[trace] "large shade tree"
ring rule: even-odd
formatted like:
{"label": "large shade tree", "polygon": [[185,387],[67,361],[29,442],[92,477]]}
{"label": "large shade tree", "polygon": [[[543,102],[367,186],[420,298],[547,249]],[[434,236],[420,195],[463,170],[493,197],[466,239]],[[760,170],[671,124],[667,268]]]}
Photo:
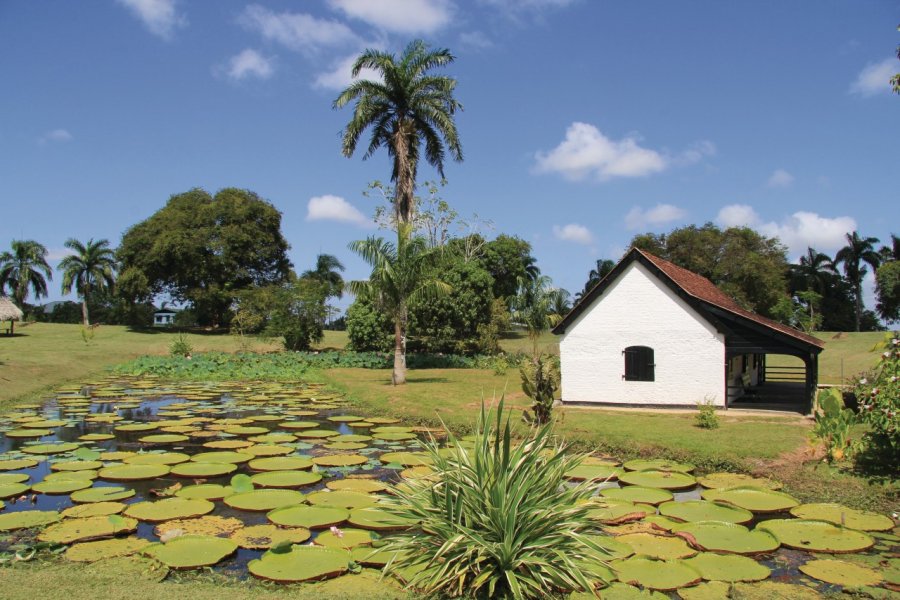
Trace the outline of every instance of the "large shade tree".
{"label": "large shade tree", "polygon": [[837,253],[834,261],[835,265],[842,265],[845,277],[853,288],[853,293],[855,305],[855,330],[860,332],[860,327],[863,308],[862,287],[862,281],[867,273],[866,264],[872,267],[876,272],[881,263],[881,256],[875,248],[880,239],[873,237],[861,237],[858,232],[846,233],[847,245],[840,249]]}
{"label": "large shade tree", "polygon": [[8,291],[16,303],[22,308],[29,294],[29,290],[33,292],[36,300],[48,296],[47,281],[52,279],[52,270],[47,260],[48,251],[46,247],[33,240],[13,240],[11,244],[11,251],[4,251],[0,256],[0,293]]}
{"label": "large shade tree", "polygon": [[85,327],[90,326],[89,311],[89,303],[94,292],[111,290],[114,284],[116,265],[115,253],[109,246],[109,242],[105,239],[97,240],[91,239],[85,244],[71,237],[64,245],[74,252],[63,258],[58,267],[63,273],[62,292],[67,295],[74,288],[82,303],[82,320]]}
{"label": "large shade tree", "polygon": [[398,223],[409,223],[415,210],[414,197],[417,172],[423,143],[425,159],[444,177],[444,162],[448,150],[453,160],[462,161],[463,153],[453,115],[463,106],[453,97],[457,82],[454,78],[433,74],[432,70],[449,65],[455,58],[447,49],[431,49],[422,40],[415,40],[406,47],[400,56],[373,49],[364,50],[352,66],[352,77],[357,78],[364,69],[374,70],[381,80],[359,79],[350,84],[333,103],[334,108],[341,108],[355,101],[353,116],[345,128],[342,141],[342,153],[349,158],[353,155],[364,131],[372,130],[364,157],[368,158],[381,148],[385,148],[393,162],[391,180],[395,183],[394,200],[395,217]]}

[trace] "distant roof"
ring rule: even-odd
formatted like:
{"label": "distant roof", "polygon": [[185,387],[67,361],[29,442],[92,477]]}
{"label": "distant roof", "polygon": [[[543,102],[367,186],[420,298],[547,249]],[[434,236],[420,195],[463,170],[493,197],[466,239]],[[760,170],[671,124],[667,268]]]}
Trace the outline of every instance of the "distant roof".
{"label": "distant roof", "polygon": [[618,277],[631,262],[638,260],[649,267],[661,279],[690,297],[706,305],[714,307],[775,332],[821,349],[826,345],[822,340],[791,327],[774,321],[743,308],[708,279],[702,276],[640,249],[632,248],[606,277],[595,285],[554,329],[554,333],[564,333],[567,327],[602,294],[608,285]]}
{"label": "distant roof", "polygon": [[160,314],[170,314],[174,315],[178,312],[173,310],[167,309],[159,309],[154,312],[155,315]]}
{"label": "distant roof", "polygon": [[0,296],[0,321],[6,321],[21,320],[24,315],[22,310],[13,303],[11,299],[5,296]]}

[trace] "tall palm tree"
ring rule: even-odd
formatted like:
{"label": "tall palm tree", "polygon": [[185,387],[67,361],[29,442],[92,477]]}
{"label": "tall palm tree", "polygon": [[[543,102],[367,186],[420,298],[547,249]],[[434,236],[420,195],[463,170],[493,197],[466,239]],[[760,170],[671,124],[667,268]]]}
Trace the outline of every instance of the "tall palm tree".
{"label": "tall palm tree", "polygon": [[607,259],[597,259],[595,267],[589,272],[588,279],[583,289],[576,294],[576,302],[580,302],[590,291],[591,289],[612,271],[616,264],[613,260]]}
{"label": "tall palm tree", "polygon": [[570,292],[563,288],[555,288],[550,291],[550,312],[561,316],[567,314],[571,309],[571,304],[570,300],[571,296]]}
{"label": "tall palm tree", "polygon": [[843,264],[843,270],[846,278],[853,288],[855,301],[855,320],[856,332],[860,331],[860,326],[863,304],[861,287],[863,279],[868,271],[862,263],[870,265],[876,271],[881,262],[881,256],[875,249],[875,245],[879,242],[879,238],[871,237],[861,238],[857,231],[845,234],[848,245],[840,249],[835,257],[834,264],[838,265]]}
{"label": "tall palm tree", "polygon": [[349,248],[356,253],[372,267],[370,278],[365,281],[351,281],[348,286],[351,293],[370,298],[393,319],[395,327],[394,363],[392,381],[395,386],[406,382],[406,348],[409,316],[408,307],[410,302],[436,298],[448,294],[451,290],[449,285],[433,276],[435,265],[440,256],[440,248],[429,248],[425,238],[411,235],[411,223],[398,223],[397,244],[388,242],[381,238],[372,237],[350,243]]}
{"label": "tall palm tree", "polygon": [[511,300],[511,312],[513,322],[524,327],[532,343],[533,355],[536,359],[538,355],[538,340],[541,334],[547,331],[561,320],[563,315],[554,311],[554,291],[551,287],[552,280],[547,276],[541,275],[536,278],[518,277],[518,292]]}
{"label": "tall palm tree", "polygon": [[891,234],[891,246],[883,246],[879,251],[882,258],[882,262],[886,262],[900,260],[900,237],[894,234]]}
{"label": "tall palm tree", "polygon": [[0,256],[0,292],[8,287],[15,302],[22,308],[28,295],[29,287],[33,291],[36,300],[47,296],[47,281],[52,279],[52,270],[47,261],[48,252],[45,246],[33,240],[13,240],[11,244],[12,252],[4,251]]}
{"label": "tall palm tree", "polygon": [[73,288],[82,301],[83,324],[86,328],[90,325],[88,304],[93,291],[111,289],[114,283],[116,264],[114,251],[109,247],[109,241],[105,239],[95,241],[91,239],[85,244],[73,238],[69,238],[64,245],[75,253],[61,259],[58,268],[63,271],[62,292],[67,295]]}
{"label": "tall palm tree", "polygon": [[463,155],[453,115],[463,107],[453,96],[457,82],[453,78],[430,74],[431,70],[451,64],[455,58],[447,49],[432,50],[421,40],[415,40],[408,45],[398,59],[395,55],[372,49],[365,50],[353,65],[352,74],[355,79],[363,69],[372,69],[380,75],[381,81],[363,79],[352,82],[334,101],[333,108],[341,108],[355,100],[354,114],[343,132],[342,151],[345,156],[352,157],[363,131],[371,128],[371,135],[364,159],[370,158],[378,148],[385,147],[393,161],[392,180],[395,184],[394,207],[397,223],[409,223],[414,213],[414,192],[421,146],[424,141],[426,160],[444,177],[444,161],[447,148],[455,161],[462,161]]}
{"label": "tall palm tree", "polygon": [[316,261],[316,265],[314,269],[305,271],[301,274],[301,278],[314,280],[324,285],[326,289],[327,297],[332,297],[341,298],[343,295],[344,281],[340,273],[346,269],[336,256],[328,254],[319,254]]}
{"label": "tall palm tree", "polygon": [[808,247],[806,255],[801,256],[797,265],[791,265],[791,271],[800,284],[808,290],[824,295],[828,286],[837,274],[834,261],[826,254],[816,251],[813,247]]}

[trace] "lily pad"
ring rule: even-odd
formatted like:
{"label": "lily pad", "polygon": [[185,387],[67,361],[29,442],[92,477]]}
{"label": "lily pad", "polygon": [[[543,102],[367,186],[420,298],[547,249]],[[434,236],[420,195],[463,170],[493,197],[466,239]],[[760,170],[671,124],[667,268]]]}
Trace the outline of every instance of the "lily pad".
{"label": "lily pad", "polygon": [[385,566],[388,562],[396,556],[398,552],[380,548],[375,548],[368,546],[357,546],[351,550],[351,559],[361,565],[380,568]]}
{"label": "lily pad", "polygon": [[635,554],[658,559],[667,560],[694,556],[698,552],[689,546],[685,540],[679,537],[670,537],[646,533],[636,533],[617,537],[617,541],[631,546]]}
{"label": "lily pad", "polygon": [[765,488],[775,490],[781,489],[782,485],[778,482],[765,478],[759,478],[744,474],[721,472],[698,477],[698,483],[705,488],[722,489],[727,488],[748,486]]}
{"label": "lily pad", "polygon": [[383,432],[379,433],[372,433],[372,438],[387,441],[404,441],[416,439],[416,435],[413,433],[391,432]]}
{"label": "lily pad", "polygon": [[607,488],[600,491],[601,496],[612,499],[652,505],[656,505],[673,500],[673,494],[666,490],[654,488],[648,488],[637,486],[627,486],[620,488]]}
{"label": "lily pad", "polygon": [[78,543],[69,547],[64,555],[66,559],[75,562],[94,562],[105,559],[131,555],[151,544],[148,540],[136,537],[121,538]]}
{"label": "lily pad", "polygon": [[334,454],[315,457],[311,459],[314,464],[325,467],[343,467],[359,465],[367,463],[368,459],[364,456],[357,454]]}
{"label": "lily pad", "polygon": [[5,437],[12,439],[34,438],[38,438],[51,435],[53,432],[48,429],[20,429],[16,430],[9,430],[4,433]]}
{"label": "lily pad", "polygon": [[23,447],[21,451],[29,454],[46,455],[70,452],[77,449],[79,447],[77,443],[61,442],[51,442],[53,443],[37,444]]}
{"label": "lily pad", "polygon": [[677,590],[678,597],[684,600],[730,600],[730,592],[732,585],[721,581],[707,581],[694,586]]}
{"label": "lily pad", "polygon": [[802,585],[771,581],[752,583],[740,583],[734,584],[733,597],[743,600],[820,600],[823,596],[812,588]]}
{"label": "lily pad", "polygon": [[590,504],[591,508],[588,512],[588,516],[593,519],[608,524],[617,524],[640,519],[648,514],[652,514],[656,511],[655,507],[647,505],[638,505],[628,501],[603,498],[592,500]]}
{"label": "lily pad", "polygon": [[661,515],[682,521],[690,522],[707,521],[718,521],[742,524],[748,523],[753,519],[753,515],[750,511],[731,505],[721,504],[704,500],[687,500],[689,501],[667,502],[659,506],[659,511]]}
{"label": "lily pad", "polygon": [[199,463],[218,463],[241,464],[245,463],[253,459],[253,455],[245,453],[229,451],[211,451],[196,454],[190,457],[191,461]]}
{"label": "lily pad", "polygon": [[333,430],[313,429],[307,429],[296,431],[295,434],[298,438],[311,439],[324,439],[339,435],[339,432]]}
{"label": "lily pad", "polygon": [[[318,427],[319,423],[311,421],[288,421],[280,424],[279,427],[284,429],[293,430],[297,430],[314,429]],[[312,411],[302,411],[305,412],[312,412],[312,414],[317,414]]]}
{"label": "lily pad", "polygon": [[221,537],[228,537],[244,527],[243,522],[238,518],[209,515],[197,518],[177,519],[155,525],[154,533],[163,540],[181,535],[205,535]]}
{"label": "lily pad", "polygon": [[212,500],[220,500],[236,492],[229,486],[218,484],[205,483],[183,487],[175,493],[176,497]]}
{"label": "lily pad", "polygon": [[135,490],[119,486],[105,486],[103,487],[94,487],[76,491],[71,494],[72,501],[78,503],[91,503],[123,500],[135,496]]}
{"label": "lily pad", "polygon": [[253,575],[259,578],[282,583],[288,583],[323,579],[340,575],[347,571],[351,557],[350,553],[346,550],[316,546],[293,546],[289,552],[280,553],[266,552],[261,558],[248,562],[248,569]]}
{"label": "lily pad", "polygon": [[132,533],[137,530],[138,521],[132,518],[101,516],[93,516],[93,517],[66,519],[58,523],[51,525],[42,531],[37,538],[41,541],[64,544],[102,539],[125,533]]}
{"label": "lily pad", "polygon": [[[5,484],[0,484],[0,499],[4,499],[16,497],[28,491],[31,486],[26,483],[9,483]],[[90,482],[88,482],[88,486],[91,486]]]}
{"label": "lily pad", "polygon": [[339,529],[335,527],[330,530],[322,532],[315,538],[314,543],[320,546],[349,550],[357,546],[370,545],[373,540],[369,531],[349,528],[343,529]]}
{"label": "lily pad", "polygon": [[610,463],[606,464],[582,464],[564,473],[566,478],[575,481],[582,481],[586,480],[595,481],[616,481],[623,471],[616,463]]}
{"label": "lily pad", "polygon": [[312,493],[307,496],[308,502],[313,505],[321,505],[341,507],[349,509],[373,506],[377,503],[377,498],[371,495],[352,491],[321,491]]}
{"label": "lily pad", "polygon": [[270,522],[283,527],[303,527],[313,529],[333,526],[341,524],[349,518],[350,512],[345,508],[330,506],[312,506],[301,505],[285,507],[271,511],[266,516]]}
{"label": "lily pad", "polygon": [[41,527],[60,520],[61,516],[58,512],[54,511],[30,510],[25,510],[4,514],[0,514],[0,531],[10,531],[35,527]]}
{"label": "lily pad", "polygon": [[696,484],[696,479],[692,476],[681,472],[673,471],[645,470],[647,471],[633,471],[621,474],[618,479],[623,483],[645,487],[670,490],[681,490],[693,488]]}
{"label": "lily pad", "polygon": [[64,461],[51,464],[50,467],[52,471],[65,472],[72,472],[101,469],[104,465],[103,462],[92,460],[90,461]]}
{"label": "lily pad", "polygon": [[226,439],[224,440],[217,440],[204,443],[203,446],[207,448],[229,450],[249,448],[254,443],[244,440]]}
{"label": "lily pad", "polygon": [[207,514],[216,508],[212,502],[201,499],[173,497],[160,500],[139,502],[129,506],[123,514],[147,522],[156,523],[170,520],[197,517]]}
{"label": "lily pad", "polygon": [[9,484],[22,483],[29,481],[29,475],[25,473],[0,473],[0,486]]}
{"label": "lily pad", "polygon": [[232,473],[237,470],[238,465],[230,463],[216,463],[190,462],[173,466],[171,469],[171,475],[178,477],[193,478],[207,478],[224,476]]}
{"label": "lily pad", "polygon": [[263,488],[294,488],[317,483],[322,479],[322,474],[305,471],[270,471],[255,474],[251,478],[252,483],[257,486]]}
{"label": "lily pad", "polygon": [[70,507],[62,511],[61,516],[65,518],[82,518],[100,516],[107,516],[120,513],[124,511],[127,505],[120,502],[100,502],[97,503],[77,505]]}
{"label": "lily pad", "polygon": [[12,459],[0,460],[0,471],[10,471],[31,468],[37,466],[38,462],[37,460],[25,458],[27,459]]}
{"label": "lily pad", "polygon": [[611,565],[617,574],[620,581],[659,591],[671,591],[698,583],[702,580],[702,576],[694,569],[679,560],[665,561],[635,557]]}
{"label": "lily pad", "polygon": [[148,444],[173,444],[188,441],[189,437],[185,435],[177,434],[155,434],[147,436],[139,438],[140,442]]}
{"label": "lily pad", "polygon": [[406,467],[426,465],[433,465],[433,460],[427,453],[409,452],[388,452],[381,455],[378,459],[385,464],[396,463]]}
{"label": "lily pad", "polygon": [[130,456],[124,458],[123,462],[127,464],[140,465],[173,465],[182,463],[188,461],[191,457],[187,454],[175,452],[160,452],[158,453],[143,453]]}
{"label": "lily pad", "polygon": [[261,444],[242,449],[242,453],[250,454],[254,457],[271,457],[288,455],[295,451],[291,446],[285,446],[266,444]]}
{"label": "lily pad", "polygon": [[697,548],[708,551],[741,554],[756,554],[772,552],[778,548],[779,542],[774,536],[767,532],[756,529],[752,531],[742,525],[716,521],[703,521],[681,525],[672,530],[676,533],[686,535],[689,542]]}
{"label": "lily pad", "polygon": [[352,509],[348,520],[350,524],[363,529],[379,531],[388,531],[408,528],[412,523],[397,516],[387,511],[374,507],[365,507]]}
{"label": "lily pad", "polygon": [[281,528],[268,524],[261,524],[242,528],[230,536],[241,548],[257,550],[267,549],[282,543],[287,542],[298,544],[305,542],[311,535],[309,530],[304,528]]}
{"label": "lily pad", "polygon": [[[90,479],[69,478],[69,479],[46,480],[33,485],[31,489],[35,492],[51,495],[60,495],[69,494],[75,491],[91,487],[94,482]],[[2,497],[2,486],[0,486],[0,497]]]}
{"label": "lily pad", "polygon": [[353,491],[363,493],[379,492],[388,489],[388,485],[378,480],[373,479],[351,478],[328,481],[326,485],[327,488],[334,491]]}
{"label": "lily pad", "polygon": [[771,573],[770,569],[751,558],[745,556],[730,554],[718,554],[704,552],[694,557],[686,559],[685,563],[698,571],[705,580],[712,581],[735,582],[741,581],[746,582],[758,581],[768,578]]}
{"label": "lily pad", "polygon": [[230,539],[211,536],[181,536],[173,539],[168,542],[153,544],[144,548],[142,553],[173,569],[190,569],[214,565],[237,550],[237,544]]}
{"label": "lily pad", "polygon": [[858,531],[840,527],[827,522],[797,519],[776,519],[760,523],[756,528],[770,533],[783,545],[792,548],[814,552],[839,553],[846,553],[859,552],[867,549],[874,545],[874,541],[870,536]]}
{"label": "lily pad", "polygon": [[791,509],[791,514],[798,518],[825,521],[853,529],[864,531],[890,531],[894,526],[894,522],[890,517],[873,512],[858,510],[833,503],[817,503],[815,504],[804,504]]}
{"label": "lily pad", "polygon": [[170,471],[170,467],[162,464],[126,464],[126,465],[104,468],[99,471],[99,476],[103,479],[111,481],[132,481],[154,479],[167,475]]}
{"label": "lily pad", "polygon": [[825,582],[846,587],[873,586],[879,585],[883,580],[882,575],[875,570],[859,565],[838,560],[824,559],[826,560],[813,560],[799,567],[800,571],[810,576]]}
{"label": "lily pad", "polygon": [[310,469],[314,464],[309,458],[294,456],[287,456],[283,457],[272,457],[255,459],[247,463],[250,469],[256,471],[273,471],[296,470]]}
{"label": "lily pad", "polygon": [[706,500],[725,502],[756,513],[769,513],[785,511],[801,504],[796,498],[785,493],[768,489],[748,486],[723,489],[707,489],[701,493],[702,498]]}
{"label": "lily pad", "polygon": [[694,464],[687,463],[683,463],[661,459],[636,459],[623,464],[624,469],[628,471],[647,471],[651,470],[666,471],[675,471],[690,474],[695,468]]}
{"label": "lily pad", "polygon": [[305,496],[300,492],[288,489],[261,489],[253,491],[235,494],[227,497],[222,501],[234,509],[258,512],[263,511],[270,511],[277,508],[303,503]]}

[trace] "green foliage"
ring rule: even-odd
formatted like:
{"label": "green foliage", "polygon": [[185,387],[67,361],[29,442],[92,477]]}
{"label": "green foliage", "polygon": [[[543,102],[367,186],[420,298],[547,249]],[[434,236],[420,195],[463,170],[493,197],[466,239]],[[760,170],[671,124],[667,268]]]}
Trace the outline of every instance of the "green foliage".
{"label": "green foliage", "polygon": [[900,321],[900,260],[891,260],[880,266],[876,272],[876,294],[878,299],[877,308],[878,313],[885,321],[892,322]]}
{"label": "green foliage", "polygon": [[113,368],[114,373],[124,375],[145,376],[150,375],[166,379],[178,380],[203,381],[207,380],[224,381],[231,380],[242,381],[264,380],[295,381],[305,376],[308,372],[308,364],[295,353],[253,354],[209,352],[192,356],[192,360],[186,361],[179,357],[145,356]]}
{"label": "green foliage", "polygon": [[873,237],[860,237],[857,231],[846,234],[847,245],[840,249],[835,256],[834,266],[842,265],[847,282],[852,286],[856,312],[855,317],[855,331],[861,331],[861,325],[863,309],[862,284],[863,279],[867,273],[866,263],[876,272],[881,262],[881,255],[874,249],[879,240]]}
{"label": "green foliage", "polygon": [[558,322],[563,316],[553,312],[553,302],[555,290],[550,288],[551,280],[546,276],[538,276],[534,278],[520,278],[517,295],[511,299],[510,303],[512,308],[512,321],[525,328],[532,342],[533,356],[538,357],[538,338]]}
{"label": "green foliage", "polygon": [[794,297],[782,296],[772,309],[771,314],[775,320],[809,333],[820,329],[823,319],[821,311],[822,296],[813,291],[798,291]]}
{"label": "green foliage", "polygon": [[479,324],[476,329],[478,337],[477,346],[481,352],[489,354],[495,354],[501,352],[500,343],[500,337],[501,333],[508,331],[510,326],[511,316],[503,298],[494,298],[491,303],[490,310],[490,320],[486,323]]}
{"label": "green foliage", "polygon": [[696,426],[703,429],[717,429],[720,425],[718,416],[714,405],[711,400],[708,399],[703,402],[698,404],[698,412],[695,417]]}
{"label": "green foliage", "polygon": [[592,529],[586,501],[593,493],[593,484],[566,485],[564,475],[582,460],[554,442],[548,426],[529,430],[521,440],[513,441],[509,414],[504,413],[502,399],[495,415],[483,407],[470,445],[461,443],[450,431],[447,450],[432,441],[426,447],[436,472],[435,478],[411,479],[395,489],[395,495],[386,508],[397,517],[420,525],[391,537],[384,550],[399,552],[385,567],[387,573],[404,573],[411,588],[427,593],[442,592],[450,596],[469,595],[481,597],[545,598],[559,591],[592,591],[598,582],[593,571],[606,555],[588,536]]}
{"label": "green foliage", "polygon": [[856,419],[854,413],[849,409],[845,408],[842,393],[839,388],[830,388],[820,392],[817,399],[818,409],[815,415],[815,424],[812,432],[824,444],[826,452],[826,459],[830,462],[843,459],[849,452],[851,448],[850,431]]}
{"label": "green foliage", "polygon": [[14,301],[23,310],[30,289],[34,294],[36,300],[47,296],[47,281],[52,279],[52,270],[47,260],[48,251],[45,246],[33,240],[12,240],[11,245],[12,252],[6,251],[0,253],[0,295],[8,290]]}
{"label": "green foliage", "polygon": [[62,292],[67,295],[74,288],[78,296],[82,298],[83,323],[85,327],[90,326],[89,313],[89,305],[93,291],[112,290],[114,283],[116,264],[114,251],[110,248],[108,240],[102,239],[95,242],[92,238],[85,245],[72,237],[63,244],[74,253],[63,258],[57,267],[63,271]]}
{"label": "green foliage", "polygon": [[169,347],[170,355],[173,357],[190,357],[193,351],[193,347],[184,333],[179,333],[171,343]]}
{"label": "green foliage", "polygon": [[88,326],[82,326],[80,331],[82,339],[85,345],[89,345],[93,340],[95,336],[95,328]]}
{"label": "green foliage", "polygon": [[541,355],[529,361],[524,361],[520,367],[521,384],[523,393],[532,400],[531,410],[533,414],[529,417],[526,412],[522,414],[525,419],[536,425],[544,425],[551,421],[553,406],[556,399],[556,393],[560,384],[560,368],[558,356],[547,356]]}
{"label": "green foliage", "polygon": [[588,294],[592,288],[596,286],[602,279],[612,271],[616,264],[615,261],[608,259],[597,259],[595,268],[590,271],[586,282],[582,290],[576,294],[576,302]]}
{"label": "green foliage", "polygon": [[493,294],[494,298],[509,298],[516,295],[520,279],[536,277],[539,273],[535,259],[531,254],[532,250],[531,246],[528,242],[517,237],[500,234],[495,239],[484,244],[478,260],[491,275],[494,279]]}
{"label": "green foliage", "polygon": [[876,347],[881,353],[881,358],[875,370],[859,379],[855,389],[859,407],[860,419],[872,429],[865,434],[864,444],[868,450],[887,464],[900,465],[900,333],[895,332],[887,335],[884,342]]}
{"label": "green foliage", "polygon": [[164,207],[145,220],[131,227],[124,235],[117,254],[122,266],[119,287],[120,293],[130,301],[147,300],[160,293],[167,293],[177,301],[191,303],[201,325],[220,325],[230,322],[229,310],[239,290],[281,282],[287,278],[290,267],[286,252],[288,245],[281,233],[281,213],[251,191],[232,188],[222,189],[213,196],[198,187],[185,193],[173,195]]}
{"label": "green foliage", "polygon": [[266,331],[270,336],[282,336],[285,349],[294,351],[309,350],[313,343],[321,341],[323,334],[323,326],[326,314],[325,300],[330,288],[314,279],[300,279],[277,290],[274,295],[274,303]]}
{"label": "green foliage", "polygon": [[393,345],[392,323],[389,317],[378,309],[373,301],[366,297],[358,297],[348,309],[346,316],[346,324],[349,340],[348,348],[359,352],[374,351],[388,352]]}

